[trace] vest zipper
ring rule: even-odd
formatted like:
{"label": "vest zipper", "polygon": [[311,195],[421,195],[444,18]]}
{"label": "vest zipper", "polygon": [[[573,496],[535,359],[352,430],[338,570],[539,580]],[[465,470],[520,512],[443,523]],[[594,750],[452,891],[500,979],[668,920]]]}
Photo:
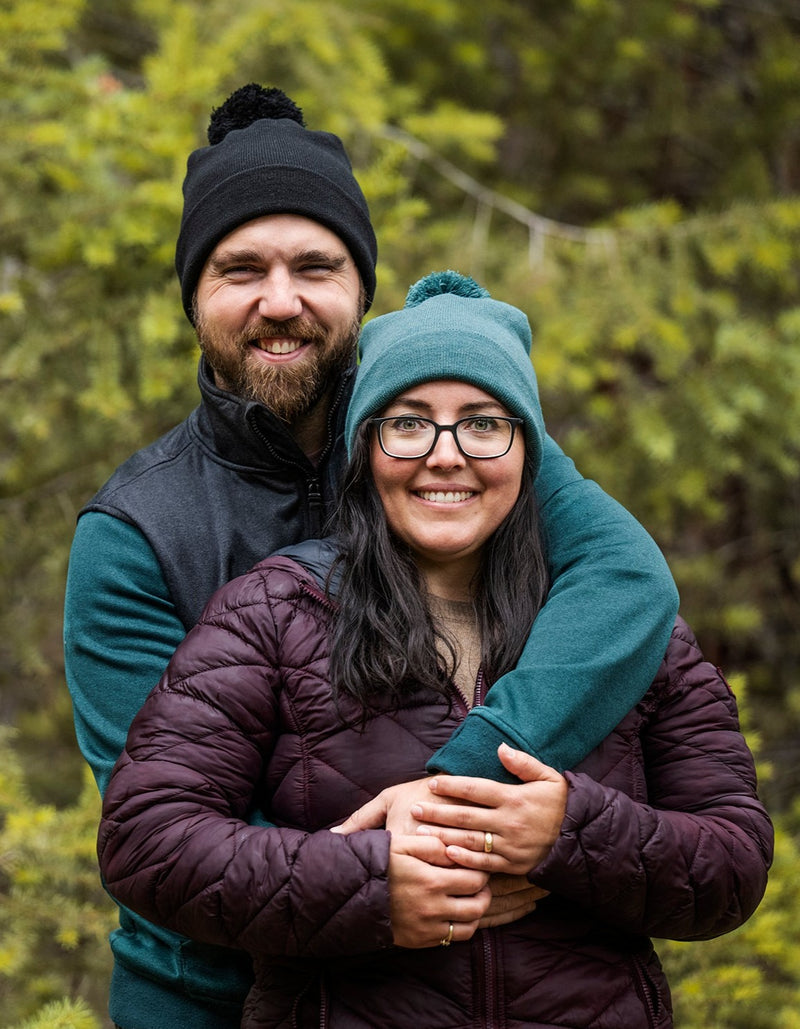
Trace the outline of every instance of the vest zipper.
{"label": "vest zipper", "polygon": [[[325,527],[324,523],[325,508],[319,472],[315,468],[310,476],[306,475],[306,483],[308,503],[309,530],[304,534],[305,538],[313,538],[321,536]],[[340,381],[330,407],[327,420],[327,438],[318,459],[317,468],[321,467],[330,453],[335,442],[333,428],[337,413],[347,386],[347,379],[343,376]],[[267,436],[263,433],[254,414],[247,419],[251,428],[275,459],[288,466],[294,467],[300,471],[306,471],[300,462],[285,458],[277,453]]]}
{"label": "vest zipper", "polygon": [[[324,504],[319,475],[316,469],[309,476],[303,466],[299,461],[284,457],[276,452],[269,440],[261,430],[254,417],[249,420],[252,429],[275,459],[285,466],[290,467],[304,474],[307,492],[307,509],[309,520],[308,529],[302,536],[308,539],[321,536],[323,525]],[[330,440],[320,457],[320,463],[330,448]]]}
{"label": "vest zipper", "polygon": [[[319,476],[315,472],[313,476],[307,479],[308,501],[310,519],[312,523],[309,538],[320,537],[325,529],[325,508]],[[321,467],[330,453],[335,442],[335,438],[333,429],[347,384],[346,376],[341,376],[336,392],[331,402],[327,420],[327,436],[325,444],[318,458],[317,467]]]}
{"label": "vest zipper", "polygon": [[322,515],[324,507],[319,476],[315,474],[307,479],[308,508],[310,527],[309,538],[315,538],[321,535],[322,527]]}

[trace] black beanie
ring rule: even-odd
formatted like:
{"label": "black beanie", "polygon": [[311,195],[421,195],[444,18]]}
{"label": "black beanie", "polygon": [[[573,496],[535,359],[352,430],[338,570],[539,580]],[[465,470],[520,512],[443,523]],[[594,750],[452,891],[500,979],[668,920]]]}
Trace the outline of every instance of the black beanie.
{"label": "black beanie", "polygon": [[240,88],[212,113],[208,134],[210,144],[191,153],[183,186],[184,207],[176,251],[176,268],[181,284],[183,307],[193,323],[193,296],[205,262],[218,242],[237,227],[263,215],[282,213],[303,215],[328,227],[347,245],[362,278],[368,309],[375,295],[377,246],[364,196],[355,178],[341,139],[326,132],[306,130],[300,109],[281,91],[251,84]]}

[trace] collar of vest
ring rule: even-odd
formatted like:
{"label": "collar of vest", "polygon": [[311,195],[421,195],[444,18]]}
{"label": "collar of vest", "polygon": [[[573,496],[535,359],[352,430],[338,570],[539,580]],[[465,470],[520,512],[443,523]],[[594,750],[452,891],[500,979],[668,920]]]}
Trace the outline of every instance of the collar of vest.
{"label": "collar of vest", "polygon": [[[217,387],[205,357],[201,357],[198,369],[198,385],[203,401],[195,413],[200,436],[211,444],[217,455],[236,464],[263,470],[288,464],[306,467],[311,470],[312,466],[287,429],[285,424],[263,405],[253,401],[246,401],[231,393]],[[320,459],[324,459],[342,438],[346,411],[353,383],[355,362],[346,371],[337,386],[328,421],[328,437]]]}

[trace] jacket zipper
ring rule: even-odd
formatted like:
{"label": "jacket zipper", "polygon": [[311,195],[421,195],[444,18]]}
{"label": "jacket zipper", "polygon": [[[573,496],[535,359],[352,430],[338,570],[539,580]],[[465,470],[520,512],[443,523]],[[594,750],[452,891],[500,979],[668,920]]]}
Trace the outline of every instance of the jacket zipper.
{"label": "jacket zipper", "polygon": [[338,608],[335,602],[330,599],[330,597],[306,579],[301,579],[298,584],[298,589],[331,611],[337,611]]}
{"label": "jacket zipper", "polygon": [[[480,1024],[482,1029],[495,1029],[501,1025],[498,1010],[498,997],[495,989],[494,958],[494,944],[493,935],[490,929],[480,930],[483,962],[483,1019]],[[484,669],[480,668],[477,675],[472,705],[470,705],[464,693],[453,683],[454,689],[466,711],[482,705],[485,684]]]}
{"label": "jacket zipper", "polygon": [[653,997],[653,992],[657,991],[657,987],[652,981],[646,970],[643,961],[636,955],[632,955],[632,961],[634,972],[639,988],[639,992],[647,1010],[648,1018],[648,1025],[654,1027],[658,1025],[658,1018]]}
{"label": "jacket zipper", "polygon": [[482,937],[484,972],[484,1008],[482,1029],[496,1029],[500,1024],[499,1016],[497,1008],[497,995],[495,989],[494,951],[492,931],[487,929],[481,931]]}
{"label": "jacket zipper", "polygon": [[477,676],[474,694],[472,704],[470,704],[466,696],[460,688],[451,679],[450,686],[455,696],[461,703],[465,714],[473,707],[482,706],[483,689],[485,684],[483,670],[479,669]]}
{"label": "jacket zipper", "polygon": [[[483,957],[483,979],[484,983],[483,1000],[483,1019],[480,1029],[497,1029],[500,1025],[497,1009],[498,1000],[494,987],[494,950],[492,932],[487,929],[481,931],[481,938]],[[336,606],[329,597],[317,589],[309,581],[301,580],[299,584],[300,590],[328,609],[335,610]],[[320,981],[320,1006],[319,1029],[326,1029],[328,1022],[328,998],[323,977]],[[483,670],[479,669],[476,680],[473,702],[472,706],[481,706],[485,681]],[[471,708],[465,695],[455,683],[451,683],[456,696],[467,712]]]}
{"label": "jacket zipper", "polygon": [[324,974],[320,979],[320,1014],[319,1025],[320,1029],[325,1029],[328,1024],[328,996]]}

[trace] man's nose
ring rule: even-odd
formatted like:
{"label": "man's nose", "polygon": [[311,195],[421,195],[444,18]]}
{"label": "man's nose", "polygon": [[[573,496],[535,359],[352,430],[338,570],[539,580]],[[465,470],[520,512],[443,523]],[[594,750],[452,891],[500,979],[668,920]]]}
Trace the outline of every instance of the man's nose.
{"label": "man's nose", "polygon": [[258,302],[258,311],[261,316],[276,321],[284,321],[300,315],[303,309],[303,301],[290,273],[283,270],[274,270],[262,280]]}

